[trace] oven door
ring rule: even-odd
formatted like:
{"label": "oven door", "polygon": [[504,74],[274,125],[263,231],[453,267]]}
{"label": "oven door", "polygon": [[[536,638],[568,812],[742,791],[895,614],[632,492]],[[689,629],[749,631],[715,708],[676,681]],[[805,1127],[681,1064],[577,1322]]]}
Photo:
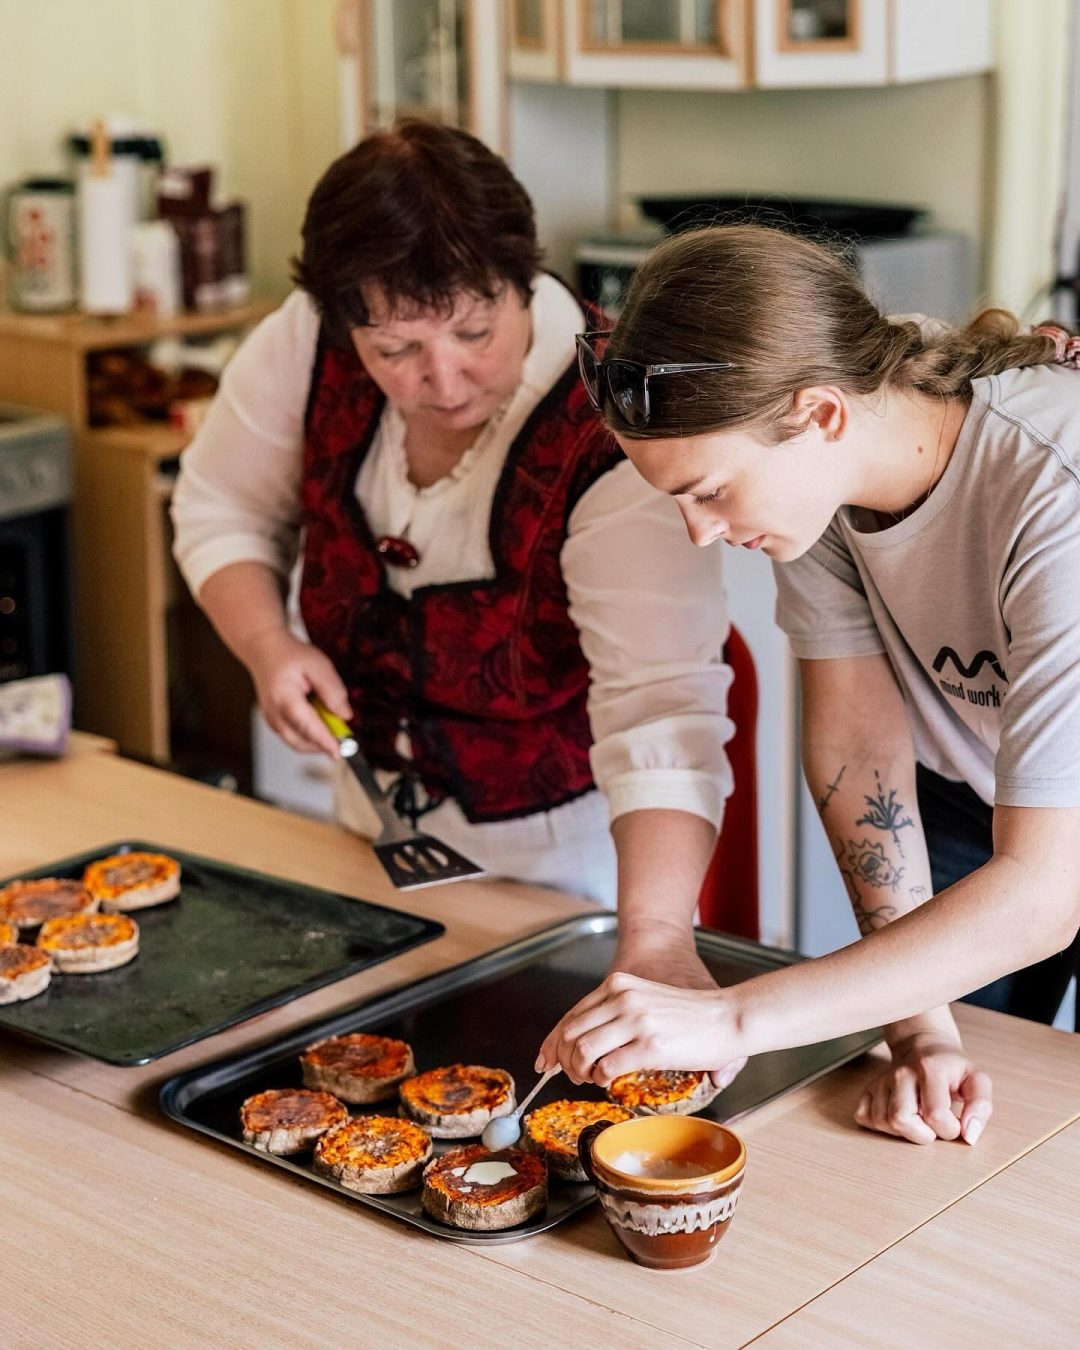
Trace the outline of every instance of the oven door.
{"label": "oven door", "polygon": [[56,508],[0,520],[0,682],[58,672],[71,672],[71,613],[68,565],[68,520],[65,508]]}

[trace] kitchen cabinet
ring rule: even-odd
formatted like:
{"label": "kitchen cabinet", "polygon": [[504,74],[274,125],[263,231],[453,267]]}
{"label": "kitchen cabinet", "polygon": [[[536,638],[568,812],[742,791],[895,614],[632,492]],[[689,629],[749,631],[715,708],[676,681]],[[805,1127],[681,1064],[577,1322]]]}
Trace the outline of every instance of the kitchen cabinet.
{"label": "kitchen cabinet", "polygon": [[77,315],[37,316],[0,312],[0,400],[60,413],[74,433],[73,565],[75,598],[75,681],[77,726],[114,739],[124,752],[158,762],[203,767],[211,763],[245,773],[249,747],[250,682],[194,604],[172,560],[168,506],[176,460],[190,436],[162,422],[91,429],[88,418],[87,371],[92,353],[138,349],[164,336],[207,336],[244,330],[273,307],[258,302],[230,310],[158,320],[143,314],[104,320]]}
{"label": "kitchen cabinet", "polygon": [[557,82],[562,76],[562,14],[559,0],[507,0],[507,67],[511,79],[523,81]]}
{"label": "kitchen cabinet", "polygon": [[415,117],[469,130],[496,150],[503,150],[507,141],[506,72],[504,29],[505,6],[498,0],[350,0],[343,0],[336,21],[336,38],[342,58],[341,121],[350,142],[402,118]]}
{"label": "kitchen cabinet", "polygon": [[946,6],[929,0],[526,0],[507,0],[509,73],[512,79],[610,87],[713,89],[874,86],[973,74],[992,68],[991,0],[954,0]]}
{"label": "kitchen cabinet", "polygon": [[564,78],[571,84],[693,89],[731,89],[745,87],[749,79],[748,0],[584,0],[563,0],[561,7]]}
{"label": "kitchen cabinet", "polygon": [[754,0],[755,84],[761,87],[836,86],[885,84],[889,74],[888,39],[891,0]]}
{"label": "kitchen cabinet", "polygon": [[990,0],[956,0],[945,6],[933,0],[754,0],[754,85],[763,88],[869,86],[965,75],[988,70],[992,64]]}

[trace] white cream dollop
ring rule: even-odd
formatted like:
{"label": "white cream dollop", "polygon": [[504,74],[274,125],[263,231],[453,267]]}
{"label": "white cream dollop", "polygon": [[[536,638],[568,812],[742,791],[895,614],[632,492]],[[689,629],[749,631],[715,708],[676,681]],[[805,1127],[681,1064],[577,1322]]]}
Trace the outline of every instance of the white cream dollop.
{"label": "white cream dollop", "polygon": [[516,1169],[510,1164],[500,1161],[486,1161],[472,1164],[465,1173],[464,1182],[479,1185],[493,1185],[501,1181],[516,1176]]}

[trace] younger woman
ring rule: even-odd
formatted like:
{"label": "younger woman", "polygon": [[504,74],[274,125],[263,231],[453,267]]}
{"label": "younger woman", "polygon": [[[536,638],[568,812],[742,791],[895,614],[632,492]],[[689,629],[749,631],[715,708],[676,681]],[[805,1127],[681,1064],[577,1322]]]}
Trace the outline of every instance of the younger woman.
{"label": "younger woman", "polygon": [[642,1067],[711,1068],[739,1056],[819,1041],[883,1023],[894,1063],[858,1104],[859,1122],[919,1142],[960,1136],[974,1144],[990,1114],[990,1083],[965,1056],[947,1003],[978,989],[975,1001],[1049,1022],[1077,965],[1080,912],[1080,378],[1068,368],[1077,346],[1052,327],[1024,337],[1011,317],[994,310],[961,330],[883,316],[842,261],[817,244],[756,226],[684,234],[657,250],[639,274],[611,340],[588,335],[580,342],[585,382],[628,456],[651,485],[677,499],[692,540],[760,549],[777,564],[779,619],[801,664],[804,766],[864,939],[828,956],[723,990],[680,990],[617,974],[566,1016],[541,1047],[540,1067],[559,1060],[574,1078],[603,1082]]}

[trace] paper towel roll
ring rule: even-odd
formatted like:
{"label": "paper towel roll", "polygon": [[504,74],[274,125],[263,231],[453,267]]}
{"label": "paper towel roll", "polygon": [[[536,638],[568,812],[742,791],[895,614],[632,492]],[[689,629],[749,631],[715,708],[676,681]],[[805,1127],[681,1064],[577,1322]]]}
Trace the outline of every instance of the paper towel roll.
{"label": "paper towel roll", "polygon": [[129,193],[120,175],[112,173],[105,175],[87,174],[79,184],[78,207],[80,283],[80,305],[85,312],[93,314],[119,314],[129,312],[133,306],[133,282],[130,237],[131,222]]}

